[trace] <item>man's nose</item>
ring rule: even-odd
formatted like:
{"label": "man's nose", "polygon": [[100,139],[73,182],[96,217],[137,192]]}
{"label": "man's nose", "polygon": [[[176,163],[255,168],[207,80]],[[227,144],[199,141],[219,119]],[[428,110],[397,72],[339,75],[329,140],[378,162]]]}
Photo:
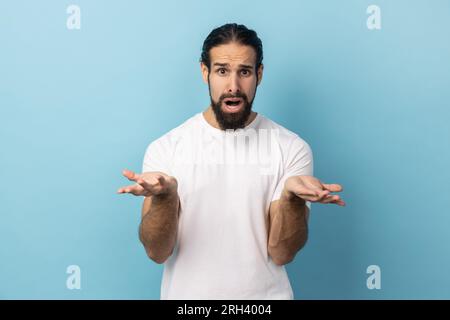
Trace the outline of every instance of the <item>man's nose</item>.
{"label": "man's nose", "polygon": [[240,92],[239,77],[238,79],[237,75],[233,75],[230,77],[229,90],[228,88],[228,93],[232,93],[233,94],[238,93]]}

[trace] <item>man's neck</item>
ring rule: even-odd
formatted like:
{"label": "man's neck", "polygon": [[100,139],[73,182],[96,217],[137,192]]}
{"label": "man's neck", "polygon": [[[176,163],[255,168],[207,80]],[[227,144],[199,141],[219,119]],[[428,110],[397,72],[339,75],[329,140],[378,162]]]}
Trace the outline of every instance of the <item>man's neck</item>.
{"label": "man's neck", "polygon": [[[209,106],[203,113],[203,115],[205,119],[209,124],[215,128],[220,129],[222,129],[217,121],[216,117],[213,110],[211,106]],[[250,113],[248,120],[246,122],[245,126],[247,126],[256,118],[257,114],[256,112],[251,111],[251,115]]]}

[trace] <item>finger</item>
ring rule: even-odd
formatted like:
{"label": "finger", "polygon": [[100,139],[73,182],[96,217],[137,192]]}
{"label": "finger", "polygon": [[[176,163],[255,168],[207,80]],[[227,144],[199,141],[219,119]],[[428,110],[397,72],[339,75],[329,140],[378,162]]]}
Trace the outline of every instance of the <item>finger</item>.
{"label": "finger", "polygon": [[337,195],[330,195],[326,197],[321,201],[319,202],[323,203],[334,203],[340,200],[340,197]]}
{"label": "finger", "polygon": [[144,193],[144,188],[141,186],[137,184],[136,185],[132,185],[123,187],[118,190],[118,193],[131,193],[135,195],[140,195]]}
{"label": "finger", "polygon": [[165,177],[161,175],[159,176],[157,176],[158,183],[159,182],[162,186],[165,182]]}
{"label": "finger", "polygon": [[127,192],[126,190],[132,186],[123,186],[125,187],[120,187],[117,191],[117,193],[127,193]]}
{"label": "finger", "polygon": [[336,204],[340,206],[344,206],[347,204],[342,200],[340,199],[335,201],[329,202],[332,204]]}
{"label": "finger", "polygon": [[323,190],[318,192],[317,200],[315,201],[320,202],[328,198],[329,197],[331,197],[330,193],[331,192],[327,190]]}
{"label": "finger", "polygon": [[295,194],[299,197],[305,200],[313,202],[319,202],[326,198],[329,194],[329,191],[325,190],[323,191],[313,191],[313,193],[311,194],[304,194],[306,193],[300,194]]}
{"label": "finger", "polygon": [[126,187],[122,187],[117,190],[117,193],[127,193],[129,189],[131,186],[124,186]]}
{"label": "finger", "polygon": [[131,194],[132,194],[136,196],[140,196],[144,195],[148,193],[142,186],[138,185],[134,186],[133,186],[129,192]]}
{"label": "finger", "polygon": [[122,172],[125,177],[131,181],[136,181],[139,177],[140,179],[140,175],[137,174],[130,170],[124,169],[126,170],[122,170],[124,171]]}
{"label": "finger", "polygon": [[[297,186],[295,189],[294,193],[299,196],[301,197],[305,196],[309,196],[314,197],[323,196],[324,192],[322,191],[325,191],[318,188],[310,188],[302,186]],[[328,190],[327,193],[329,193]]]}
{"label": "finger", "polygon": [[343,191],[343,187],[341,185],[337,184],[322,184],[325,189],[330,191],[331,192],[338,192]]}
{"label": "finger", "polygon": [[136,182],[145,189],[151,191],[153,191],[155,187],[157,187],[159,183],[159,180],[155,179],[153,179],[154,181],[153,183],[141,178],[138,178]]}

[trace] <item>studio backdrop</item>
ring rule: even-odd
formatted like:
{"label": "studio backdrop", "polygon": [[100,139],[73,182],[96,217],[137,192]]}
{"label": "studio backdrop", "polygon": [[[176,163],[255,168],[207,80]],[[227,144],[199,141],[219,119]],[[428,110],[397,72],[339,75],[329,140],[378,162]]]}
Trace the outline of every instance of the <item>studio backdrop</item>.
{"label": "studio backdrop", "polygon": [[308,243],[286,267],[297,299],[450,299],[450,293],[450,43],[450,1],[446,0],[253,1],[109,1],[101,0],[49,1],[0,1],[0,299],[159,299],[163,266],[151,262],[137,238],[142,198],[116,194],[118,188],[129,183],[121,174],[124,168],[140,171],[145,150],[149,143],[207,107],[209,103],[208,89],[201,79],[199,60],[202,42],[212,29],[228,22],[244,24],[257,32],[264,45],[264,77],[256,96],[253,109],[295,132],[311,145],[314,156],[314,176],[326,182],[343,184],[346,206],[312,204]]}

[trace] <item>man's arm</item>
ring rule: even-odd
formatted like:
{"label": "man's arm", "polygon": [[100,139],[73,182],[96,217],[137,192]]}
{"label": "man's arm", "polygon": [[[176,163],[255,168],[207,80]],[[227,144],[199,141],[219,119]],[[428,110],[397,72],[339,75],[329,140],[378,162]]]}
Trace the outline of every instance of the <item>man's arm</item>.
{"label": "man's arm", "polygon": [[268,252],[275,264],[280,265],[286,264],[293,260],[295,254],[306,244],[308,232],[307,217],[309,214],[309,210],[304,201],[283,191],[280,199],[272,202],[269,211],[269,229]]}
{"label": "man's arm", "polygon": [[178,226],[179,204],[179,198],[176,192],[174,194],[156,195],[145,198],[142,209],[142,219],[139,228],[139,237],[145,249],[148,256],[157,263],[163,263],[172,253],[176,243],[176,238]]}
{"label": "man's arm", "polygon": [[287,179],[283,190],[280,199],[272,202],[269,211],[269,228],[268,253],[276,265],[283,265],[292,261],[299,250],[305,245],[308,235],[308,222],[309,209],[306,205],[306,201],[325,203],[333,203],[344,206],[345,204],[338,195],[331,195],[330,192],[337,192],[342,191],[342,186],[335,184],[324,184],[314,177],[310,176],[294,176]]}
{"label": "man's arm", "polygon": [[145,197],[142,209],[142,216],[139,228],[139,237],[145,249],[148,256],[154,261],[158,263],[163,263],[172,253],[176,243],[176,238],[178,226],[178,218],[180,206],[180,202],[177,190],[177,182],[175,178],[161,172],[145,172],[140,175],[128,170],[124,170],[123,175],[131,181],[137,182],[133,185],[127,186],[118,189],[118,193],[129,193],[138,196],[143,196]]}

